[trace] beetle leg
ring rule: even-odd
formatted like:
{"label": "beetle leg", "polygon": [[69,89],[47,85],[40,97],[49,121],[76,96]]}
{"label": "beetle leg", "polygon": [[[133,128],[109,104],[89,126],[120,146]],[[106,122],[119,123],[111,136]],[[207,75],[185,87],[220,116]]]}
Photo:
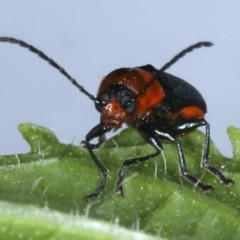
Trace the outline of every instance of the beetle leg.
{"label": "beetle leg", "polygon": [[89,143],[93,138],[104,135],[105,133],[109,131],[110,130],[106,128],[103,123],[100,123],[91,130],[86,136],[86,141],[84,142],[85,146],[88,150],[94,162],[101,172],[103,176],[103,177],[99,186],[94,192],[86,196],[86,199],[89,200],[93,200],[98,197],[99,197],[102,192],[106,186],[107,182],[108,175],[109,171],[97,157],[94,153],[92,149],[92,145]]}
{"label": "beetle leg", "polygon": [[[97,149],[101,148],[101,147],[106,140],[106,138],[105,134],[103,134],[98,137],[98,142],[95,144],[90,144],[89,142],[89,146],[91,146],[91,149]],[[85,141],[82,141],[80,144],[84,147],[86,147]],[[100,119],[100,123],[101,123],[103,122],[102,117]]]}
{"label": "beetle leg", "polygon": [[222,183],[226,186],[230,186],[234,184],[234,181],[230,179],[228,179],[216,168],[211,166],[209,162],[209,155],[210,137],[210,130],[209,123],[205,121],[206,130],[205,145],[204,143],[203,154],[201,164],[201,166],[216,176],[219,180]]}
{"label": "beetle leg", "polygon": [[[88,143],[90,144],[88,145],[92,148],[90,149],[97,149],[101,148],[101,147],[106,140],[106,137],[104,133],[102,136],[101,134],[98,138],[98,142],[95,144]],[[79,144],[82,146],[86,148],[86,141],[83,141]]]}
{"label": "beetle leg", "polygon": [[181,131],[185,132],[189,130],[190,131],[196,128],[201,126],[205,126],[206,130],[205,145],[204,143],[203,153],[201,161],[201,166],[214,175],[218,178],[220,182],[224,184],[226,186],[230,186],[234,184],[234,181],[230,180],[232,179],[228,179],[216,168],[211,166],[209,162],[209,156],[210,136],[210,127],[208,122],[204,119],[198,119],[194,120],[190,120],[186,121],[186,120],[180,125],[174,126],[174,133],[181,134]]}
{"label": "beetle leg", "polygon": [[151,132],[147,130],[149,129],[144,129],[140,127],[139,127],[138,131],[143,138],[156,149],[156,152],[154,153],[142,156],[134,157],[126,159],[124,161],[119,171],[118,172],[118,179],[116,183],[116,192],[120,192],[121,196],[123,196],[123,183],[124,179],[127,169],[127,167],[133,164],[134,164],[148,160],[158,155],[159,155],[162,150],[162,146],[158,139],[155,137],[153,133],[149,133]]}
{"label": "beetle leg", "polygon": [[209,185],[206,185],[204,184],[193,176],[189,174],[187,168],[183,152],[182,148],[178,140],[174,137],[168,133],[157,130],[155,130],[156,135],[157,135],[160,137],[168,140],[175,143],[177,147],[178,151],[179,159],[179,167],[181,176],[182,176],[190,182],[194,184],[194,185],[198,187],[205,192],[207,192],[213,190],[213,187]]}

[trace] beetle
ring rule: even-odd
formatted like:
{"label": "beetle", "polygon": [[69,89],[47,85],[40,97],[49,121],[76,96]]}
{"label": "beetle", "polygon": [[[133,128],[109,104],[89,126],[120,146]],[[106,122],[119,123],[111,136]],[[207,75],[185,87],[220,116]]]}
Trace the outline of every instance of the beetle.
{"label": "beetle", "polygon": [[[94,102],[96,108],[100,113],[100,123],[90,130],[83,142],[94,162],[102,174],[101,182],[95,191],[85,197],[89,200],[97,199],[106,187],[109,171],[95,154],[93,150],[99,146],[104,138],[105,133],[118,129],[125,123],[130,126],[136,129],[139,133],[155,150],[155,152],[147,155],[134,157],[124,160],[118,172],[118,179],[116,183],[116,192],[119,192],[123,197],[123,183],[127,169],[130,165],[149,160],[162,152],[163,148],[160,140],[168,140],[176,145],[179,159],[179,167],[180,175],[206,193],[214,189],[211,185],[206,185],[195,177],[188,173],[184,155],[181,145],[177,138],[178,137],[189,133],[200,126],[204,126],[206,130],[205,140],[201,162],[201,166],[217,177],[220,182],[227,186],[233,185],[234,181],[225,177],[218,169],[210,165],[209,160],[210,132],[210,128],[209,124],[204,117],[207,111],[206,103],[199,91],[190,84],[183,80],[164,71],[176,62],[186,54],[198,48],[212,46],[212,42],[200,42],[190,46],[179,53],[159,70],[150,65],[146,65],[132,68],[120,68],[113,71],[104,78],[101,83],[96,98],[87,91],[59,65],[41,51],[26,42],[10,37],[0,37],[0,42],[9,42],[26,48],[40,57],[58,70],[68,79],[84,94]],[[98,144],[90,144],[91,140],[98,137],[100,139]]]}

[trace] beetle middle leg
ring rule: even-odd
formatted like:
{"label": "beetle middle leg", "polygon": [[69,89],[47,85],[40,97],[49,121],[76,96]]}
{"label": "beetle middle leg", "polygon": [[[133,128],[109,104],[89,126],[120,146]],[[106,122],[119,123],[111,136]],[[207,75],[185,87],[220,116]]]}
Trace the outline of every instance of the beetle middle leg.
{"label": "beetle middle leg", "polygon": [[158,139],[159,138],[156,138],[150,129],[141,128],[141,126],[138,130],[141,136],[151,145],[156,149],[156,152],[151,154],[125,159],[119,171],[118,172],[118,179],[116,185],[116,192],[120,192],[121,196],[123,196],[123,183],[124,179],[127,169],[127,167],[133,164],[139,163],[150,159],[160,154],[162,150],[162,146]]}

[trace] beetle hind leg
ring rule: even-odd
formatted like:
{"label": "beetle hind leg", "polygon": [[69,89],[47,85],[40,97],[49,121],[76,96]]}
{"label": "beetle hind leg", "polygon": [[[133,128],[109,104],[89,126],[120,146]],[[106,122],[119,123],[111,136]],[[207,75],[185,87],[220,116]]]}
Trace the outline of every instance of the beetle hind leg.
{"label": "beetle hind leg", "polygon": [[197,187],[201,189],[204,192],[208,192],[212,190],[213,190],[213,188],[212,186],[203,184],[202,182],[195,177],[190,174],[189,173],[187,169],[185,158],[183,152],[181,145],[177,139],[172,135],[164,131],[158,130],[156,129],[155,131],[156,135],[157,135],[162,138],[172,142],[176,144],[178,152],[179,158],[179,169],[181,176]]}
{"label": "beetle hind leg", "polygon": [[199,180],[193,176],[189,174],[186,166],[185,159],[183,153],[183,151],[179,142],[175,139],[175,142],[177,146],[178,150],[179,160],[179,164],[180,172],[181,176],[185,178],[187,180],[193,184],[197,187],[199,188],[204,192],[209,192],[213,190],[214,188],[210,185],[206,185],[204,184]]}
{"label": "beetle hind leg", "polygon": [[224,184],[225,186],[229,187],[233,185],[234,183],[234,181],[225,177],[217,168],[211,166],[209,162],[209,154],[210,136],[210,130],[209,123],[205,121],[206,131],[205,143],[204,146],[202,159],[201,164],[201,166],[214,175],[218,178],[220,182]]}
{"label": "beetle hind leg", "polygon": [[218,169],[213,167],[209,165],[203,165],[203,169],[204,168],[208,171],[210,172],[218,178],[221,183],[228,187],[232,186],[235,182],[232,180],[225,177]]}
{"label": "beetle hind leg", "polygon": [[[191,119],[187,120],[184,120],[173,127],[173,132],[177,135],[184,133],[189,132],[201,126],[205,126],[206,129],[205,142],[203,150],[203,153],[201,161],[201,166],[209,172],[213,174],[218,180],[226,186],[230,186],[234,184],[234,181],[225,177],[221,172],[221,171],[214,167],[210,165],[209,158],[210,137],[210,127],[208,122],[204,119]],[[195,182],[189,179],[189,181],[193,182],[194,183]]]}

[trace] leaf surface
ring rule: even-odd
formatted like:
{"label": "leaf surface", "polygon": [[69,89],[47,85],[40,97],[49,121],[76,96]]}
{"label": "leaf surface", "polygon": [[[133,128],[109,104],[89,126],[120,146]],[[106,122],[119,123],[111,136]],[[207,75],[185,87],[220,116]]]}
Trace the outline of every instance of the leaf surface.
{"label": "leaf surface", "polygon": [[[100,150],[94,150],[96,154],[110,171],[108,185],[98,200],[88,203],[84,197],[96,189],[101,179],[101,174],[93,162],[85,148],[77,146],[61,144],[50,130],[31,124],[20,124],[19,129],[25,139],[31,147],[31,151],[26,154],[13,155],[0,157],[0,209],[0,221],[4,222],[5,233],[9,234],[13,231],[20,234],[23,229],[28,229],[29,225],[23,220],[20,211],[12,215],[4,204],[9,204],[10,208],[28,212],[27,208],[36,208],[39,213],[46,211],[45,207],[60,214],[63,221],[67,222],[69,217],[84,216],[86,220],[103,221],[112,229],[118,225],[141,232],[166,239],[239,239],[240,233],[239,203],[240,191],[238,184],[240,180],[239,171],[240,147],[239,149],[240,130],[230,127],[228,132],[233,148],[234,155],[231,159],[222,156],[212,143],[211,145],[210,158],[211,164],[219,169],[228,177],[234,180],[236,184],[229,188],[224,186],[211,174],[200,168],[201,154],[205,136],[202,132],[196,131],[180,139],[184,152],[189,172],[206,184],[211,184],[215,190],[206,194],[197,189],[179,175],[177,150],[175,145],[167,142],[163,142],[166,164],[161,155],[143,163],[132,165],[128,169],[124,185],[124,199],[116,194],[114,190],[117,177],[117,172],[125,158],[151,153],[155,150],[145,142],[134,129],[128,128],[113,138],[108,140]],[[28,220],[34,230],[38,229],[50,233],[41,238],[31,235],[31,239],[66,239],[76,232],[75,228],[69,228],[66,235],[51,235],[50,232],[60,231],[65,228],[53,221],[44,225],[41,219],[36,219],[32,222]],[[21,227],[14,227],[13,223],[23,221]],[[84,239],[97,239],[103,233],[99,232],[100,235],[93,236]],[[110,235],[110,239],[121,239],[114,236]],[[79,234],[85,233],[82,229]]]}

